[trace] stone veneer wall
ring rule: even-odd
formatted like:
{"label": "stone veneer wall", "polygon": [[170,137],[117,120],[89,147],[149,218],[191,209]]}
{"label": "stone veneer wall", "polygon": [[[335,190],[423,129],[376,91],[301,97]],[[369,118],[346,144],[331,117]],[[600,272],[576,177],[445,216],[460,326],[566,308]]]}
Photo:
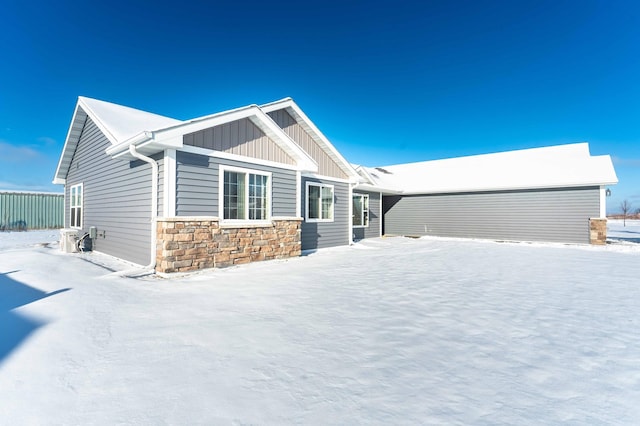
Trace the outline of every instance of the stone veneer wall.
{"label": "stone veneer wall", "polygon": [[607,219],[601,218],[593,218],[589,220],[590,236],[590,244],[601,245],[606,244],[607,232]]}
{"label": "stone veneer wall", "polygon": [[217,217],[177,217],[157,219],[157,234],[156,271],[163,273],[190,271],[215,267],[224,267],[257,261],[301,256],[301,234],[300,227],[302,219],[297,218],[277,219],[272,220],[272,225],[248,225],[237,227],[221,226]]}

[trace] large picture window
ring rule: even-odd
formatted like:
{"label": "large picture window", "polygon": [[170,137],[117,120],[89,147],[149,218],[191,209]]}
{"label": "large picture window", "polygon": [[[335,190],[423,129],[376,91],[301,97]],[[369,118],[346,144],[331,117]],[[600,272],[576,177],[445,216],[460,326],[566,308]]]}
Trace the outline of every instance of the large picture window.
{"label": "large picture window", "polygon": [[221,167],[223,177],[222,206],[223,220],[269,220],[269,215],[270,192],[269,187],[269,174],[238,169],[229,169]]}
{"label": "large picture window", "polygon": [[82,216],[83,194],[83,188],[82,184],[71,186],[70,191],[70,226],[74,228],[82,228]]}
{"label": "large picture window", "polygon": [[369,198],[368,194],[353,194],[353,227],[368,227],[369,223]]}
{"label": "large picture window", "polygon": [[331,185],[326,185],[308,182],[307,185],[307,215],[306,219],[312,221],[333,221],[334,205],[334,187]]}

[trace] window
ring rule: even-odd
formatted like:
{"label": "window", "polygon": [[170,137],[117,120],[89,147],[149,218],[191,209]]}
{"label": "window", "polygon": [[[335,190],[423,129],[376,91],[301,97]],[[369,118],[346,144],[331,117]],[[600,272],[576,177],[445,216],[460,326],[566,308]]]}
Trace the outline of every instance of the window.
{"label": "window", "polygon": [[83,188],[82,184],[71,186],[70,191],[70,226],[74,228],[82,228],[82,216],[83,194]]}
{"label": "window", "polygon": [[353,194],[353,227],[368,227],[369,211],[369,198],[368,194]]}
{"label": "window", "polygon": [[223,220],[269,220],[269,200],[270,196],[269,183],[270,174],[237,169],[226,168],[221,166],[223,177],[222,204]]}
{"label": "window", "polygon": [[316,221],[333,221],[334,201],[334,190],[333,186],[307,182],[307,220]]}

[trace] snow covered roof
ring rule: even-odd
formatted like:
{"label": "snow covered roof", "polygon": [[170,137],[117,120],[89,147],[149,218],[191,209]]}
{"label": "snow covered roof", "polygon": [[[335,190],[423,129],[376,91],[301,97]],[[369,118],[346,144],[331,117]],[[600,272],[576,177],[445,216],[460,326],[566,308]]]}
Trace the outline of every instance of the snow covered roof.
{"label": "snow covered roof", "polygon": [[149,155],[167,148],[180,148],[183,142],[182,135],[247,117],[291,157],[295,160],[299,169],[309,171],[317,171],[317,165],[310,155],[301,148],[257,105],[251,105],[185,121],[175,119],[104,101],[83,97],[79,97],[53,182],[59,184],[65,183],[65,178],[86,121],[88,116],[93,121],[112,144],[105,152],[112,157],[130,160],[134,159],[128,151],[130,145],[135,145],[140,153]]}
{"label": "snow covered roof", "polygon": [[114,145],[128,140],[141,133],[153,131],[182,123],[182,121],[168,117],[112,103],[80,96],[77,102],[92,119],[100,129]]}
{"label": "snow covered roof", "polygon": [[571,144],[454,158],[394,165],[374,168],[366,168],[367,173],[373,180],[373,187],[405,194],[446,193],[459,192],[507,190],[535,188],[551,188],[614,184],[618,182],[610,155],[590,156],[588,143]]}

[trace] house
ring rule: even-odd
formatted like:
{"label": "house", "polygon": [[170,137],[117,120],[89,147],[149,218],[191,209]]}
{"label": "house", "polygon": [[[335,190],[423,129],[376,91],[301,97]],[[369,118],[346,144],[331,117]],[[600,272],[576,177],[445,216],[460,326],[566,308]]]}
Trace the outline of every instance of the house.
{"label": "house", "polygon": [[[79,97],[53,182],[65,185],[65,226],[90,235],[93,249],[163,272],[184,271],[301,255],[302,251],[349,244],[354,240],[389,235],[451,235],[501,239],[548,240],[558,227],[540,215],[569,223],[577,229],[560,237],[573,242],[589,242],[588,219],[601,228],[604,215],[604,186],[617,182],[609,156],[591,157],[585,144],[376,168],[354,166],[345,159],[291,98],[259,106],[252,105],[185,121],[170,118],[90,98]],[[528,233],[503,233],[511,222],[516,226],[529,226]],[[471,164],[475,174],[488,176],[465,178]],[[538,232],[542,223],[550,231]],[[519,164],[529,164],[525,174]],[[581,173],[576,180],[574,172],[578,167]]]}

